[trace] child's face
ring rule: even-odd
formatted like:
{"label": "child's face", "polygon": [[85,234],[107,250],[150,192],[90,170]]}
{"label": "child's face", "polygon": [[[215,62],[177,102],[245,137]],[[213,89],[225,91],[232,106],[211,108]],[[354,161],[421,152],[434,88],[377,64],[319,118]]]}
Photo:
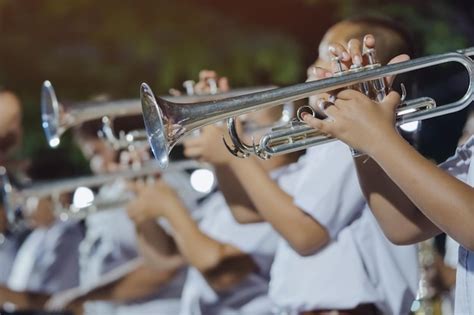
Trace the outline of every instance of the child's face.
{"label": "child's face", "polygon": [[19,145],[21,138],[22,134],[21,117],[21,105],[17,97],[13,93],[5,92],[0,94],[0,106],[2,109],[2,115],[0,115],[0,152],[7,153]]}

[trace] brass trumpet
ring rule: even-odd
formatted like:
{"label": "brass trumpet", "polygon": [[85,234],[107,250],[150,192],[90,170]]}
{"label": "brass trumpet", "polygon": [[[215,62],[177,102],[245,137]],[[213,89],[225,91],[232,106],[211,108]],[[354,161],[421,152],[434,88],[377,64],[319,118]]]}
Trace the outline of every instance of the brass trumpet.
{"label": "brass trumpet", "polygon": [[[139,99],[130,99],[111,101],[99,101],[79,102],[68,105],[59,102],[52,84],[50,81],[44,81],[41,91],[41,113],[42,127],[48,143],[50,147],[57,147],[60,143],[60,138],[65,131],[84,122],[105,117],[111,118],[138,115],[141,113],[141,104]],[[179,103],[190,102],[211,101],[260,91],[272,88],[270,87],[260,87],[262,88],[244,89],[236,89],[225,93],[207,94],[203,95],[163,96],[161,98]]]}
{"label": "brass trumpet", "polygon": [[[208,102],[178,104],[162,98],[156,98],[148,85],[143,83],[140,90],[143,115],[149,142],[156,159],[162,167],[167,167],[169,152],[182,137],[196,129],[215,122],[250,112],[305,98],[309,96],[379,80],[386,77],[453,62],[461,65],[467,72],[469,83],[466,93],[457,101],[438,107],[431,98],[423,98],[405,101],[405,105],[400,110],[397,117],[397,124],[401,124],[435,117],[458,111],[469,105],[473,99],[474,85],[474,62],[467,56],[472,56],[474,52],[473,47],[462,51],[422,57],[404,62],[383,66],[375,64],[362,71],[352,71],[347,74],[316,81],[303,83],[281,88]],[[241,143],[244,153],[254,152],[259,156],[265,158],[275,154],[282,154],[304,149],[308,147],[335,140],[318,132],[301,122],[294,122],[289,126],[261,138],[259,145],[245,146]]]}

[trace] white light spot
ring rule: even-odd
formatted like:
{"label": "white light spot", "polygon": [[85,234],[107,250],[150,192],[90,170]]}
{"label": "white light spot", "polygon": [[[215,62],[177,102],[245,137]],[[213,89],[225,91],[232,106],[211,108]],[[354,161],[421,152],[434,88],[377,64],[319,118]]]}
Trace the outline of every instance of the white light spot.
{"label": "white light spot", "polygon": [[73,197],[73,208],[79,209],[91,206],[94,200],[94,194],[92,190],[86,187],[78,187],[75,191]]}
{"label": "white light spot", "polygon": [[417,130],[418,130],[419,125],[419,121],[414,121],[412,122],[406,123],[401,125],[400,128],[405,131],[408,132],[413,132]]}
{"label": "white light spot", "polygon": [[191,186],[197,191],[203,193],[210,193],[214,185],[215,179],[213,172],[207,169],[197,169],[191,174],[190,178]]}
{"label": "white light spot", "polygon": [[52,138],[49,142],[50,147],[53,148],[57,147],[60,143],[60,139],[56,137],[54,138]]}

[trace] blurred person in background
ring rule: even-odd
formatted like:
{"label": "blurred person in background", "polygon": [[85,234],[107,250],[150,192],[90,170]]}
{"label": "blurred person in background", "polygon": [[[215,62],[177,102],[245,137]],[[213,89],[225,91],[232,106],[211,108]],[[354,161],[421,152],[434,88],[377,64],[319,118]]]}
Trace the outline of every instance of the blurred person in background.
{"label": "blurred person in background", "polygon": [[[117,208],[90,214],[85,218],[86,236],[80,247],[80,286],[67,292],[62,292],[53,297],[48,303],[48,309],[55,310],[83,307],[85,314],[176,314],[179,308],[179,300],[184,275],[179,268],[158,273],[152,268],[143,262],[138,252],[135,229],[133,224],[128,217],[123,207],[117,206]],[[102,123],[98,120],[85,123],[75,130],[75,139],[85,156],[90,162],[90,167],[95,175],[107,174],[126,169],[130,166],[127,159],[126,164],[121,163],[119,153],[106,141],[97,136]],[[100,188],[97,197],[102,200],[114,200],[119,199],[126,195],[132,196],[125,181],[119,178],[117,180]]]}
{"label": "blurred person in background", "polygon": [[[233,217],[220,191],[212,193],[199,207],[201,218],[199,222],[192,218],[191,212],[182,201],[175,190],[161,180],[152,187],[137,187],[139,197],[129,205],[129,214],[137,226],[142,247],[148,254],[149,262],[159,268],[165,265],[161,259],[176,260],[176,264],[189,265],[181,302],[180,315],[199,314],[271,314],[271,304],[267,296],[268,290],[269,272],[276,247],[277,235],[268,223],[258,223],[247,225],[241,225]],[[229,89],[227,79],[218,77],[214,71],[205,70],[200,73],[200,81],[196,84],[197,94],[210,92],[209,81],[216,82],[220,92],[225,92]],[[269,170],[283,166],[286,157],[281,157],[266,163]],[[157,218],[165,219],[171,228],[167,231],[155,222]],[[281,107],[268,110],[265,114],[278,112],[275,117],[279,118]],[[269,117],[259,112],[257,116],[265,119],[264,123],[268,123]],[[200,134],[204,134],[208,131],[203,127]]]}
{"label": "blurred person in background", "polygon": [[[20,246],[14,261],[6,284],[0,287],[0,304],[8,309],[21,310],[34,310],[39,311],[44,309],[45,303],[52,294],[77,286],[79,282],[79,245],[84,235],[83,227],[79,222],[73,221],[62,222],[55,215],[55,207],[60,206],[50,197],[39,198],[31,197],[22,206],[22,215],[27,227],[31,231]],[[51,150],[49,155],[43,155],[34,160],[28,172],[33,181],[50,180],[54,178],[63,177],[69,175],[61,171],[73,169],[65,160],[57,159],[62,154]],[[40,174],[47,175],[47,178],[41,176]]]}

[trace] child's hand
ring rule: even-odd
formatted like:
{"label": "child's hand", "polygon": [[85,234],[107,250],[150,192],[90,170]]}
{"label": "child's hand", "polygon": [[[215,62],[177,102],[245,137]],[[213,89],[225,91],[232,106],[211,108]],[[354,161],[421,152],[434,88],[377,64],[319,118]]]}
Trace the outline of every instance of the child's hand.
{"label": "child's hand", "polygon": [[361,93],[354,90],[345,90],[337,93],[337,99],[334,104],[326,108],[325,113],[329,118],[324,120],[312,117],[308,114],[304,115],[304,120],[308,125],[329,135],[337,138],[343,141],[353,148],[371,155],[374,151],[382,145],[387,138],[396,133],[394,126],[395,115],[395,111],[400,102],[400,95],[395,92],[390,92],[382,102],[378,103],[371,100]]}
{"label": "child's hand", "polygon": [[150,186],[140,182],[135,183],[135,187],[132,189],[136,192],[137,196],[134,200],[127,205],[127,211],[129,216],[137,226],[146,221],[151,219],[155,219],[167,215],[168,211],[176,211],[177,208],[182,207],[182,203],[176,191],[163,181],[160,179]]}
{"label": "child's hand", "polygon": [[226,148],[223,142],[223,136],[227,131],[225,127],[220,125],[212,125],[201,128],[199,135],[194,137],[190,137],[184,140],[184,153],[186,157],[213,164],[214,165],[219,165],[228,164],[233,157],[233,156]]}

